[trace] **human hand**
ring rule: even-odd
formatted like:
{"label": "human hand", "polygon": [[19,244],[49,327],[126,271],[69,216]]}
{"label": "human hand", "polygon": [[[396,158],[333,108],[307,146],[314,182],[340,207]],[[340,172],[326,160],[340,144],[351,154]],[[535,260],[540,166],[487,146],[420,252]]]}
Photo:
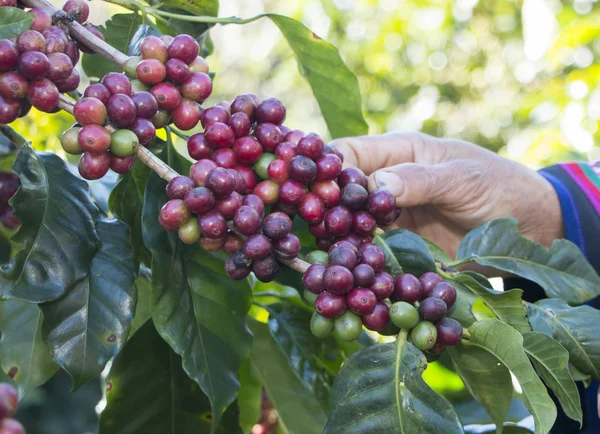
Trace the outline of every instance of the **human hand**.
{"label": "human hand", "polygon": [[401,217],[392,226],[408,229],[438,244],[450,257],[455,257],[459,243],[468,231],[494,219],[505,217],[518,218],[521,234],[548,247],[553,239],[565,237],[559,200],[553,186],[538,173],[517,162],[509,160],[478,146],[460,140],[440,139],[420,133],[388,133],[383,135],[345,138],[335,140],[330,144],[341,150],[344,155],[344,167],[360,167],[369,177],[369,191],[381,188],[389,190],[396,198],[396,205],[402,209]]}

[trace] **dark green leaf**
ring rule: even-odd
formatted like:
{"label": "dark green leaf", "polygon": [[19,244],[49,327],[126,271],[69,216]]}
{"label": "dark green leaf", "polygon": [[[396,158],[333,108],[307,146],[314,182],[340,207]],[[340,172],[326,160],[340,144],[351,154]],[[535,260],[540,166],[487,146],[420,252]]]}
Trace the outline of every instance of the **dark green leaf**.
{"label": "dark green leaf", "polygon": [[[140,24],[142,24],[142,17],[136,13],[125,13],[113,15],[104,25],[99,27],[99,29],[103,35],[107,43],[123,53],[127,53],[130,41],[136,32]],[[90,77],[100,78],[110,72],[122,72],[122,69],[112,62],[102,56],[94,54],[83,54],[82,61],[82,67],[85,73]]]}
{"label": "dark green leaf", "polygon": [[61,159],[53,154],[36,154],[30,146],[23,146],[13,167],[21,182],[21,187],[11,201],[22,226],[12,239],[22,247],[11,261],[0,268],[0,287],[4,296],[37,303],[56,299],[79,284],[81,280],[86,278],[89,264],[93,257],[99,242],[94,226],[94,221],[98,215],[98,208],[89,200],[87,183],[70,173]]}
{"label": "dark green leaf", "polygon": [[8,39],[17,36],[24,31],[29,29],[33,20],[33,16],[22,9],[4,6],[0,8],[0,39]]}
{"label": "dark green leaf", "polygon": [[564,240],[555,240],[549,249],[520,236],[516,219],[500,219],[488,223],[468,233],[460,244],[457,254],[457,264],[475,261],[480,265],[489,266],[512,273],[533,281],[542,286],[549,297],[562,298],[570,304],[582,304],[600,295],[600,278],[578,248],[571,242]]}
{"label": "dark green leaf", "polygon": [[344,364],[334,384],[331,396],[332,410],[324,434],[394,433],[444,434],[463,433],[462,426],[451,404],[444,398],[431,389],[423,380],[422,374],[427,365],[426,357],[415,347],[406,341],[406,335],[402,332],[395,343],[375,345],[357,353]]}
{"label": "dark green leaf", "polygon": [[131,337],[151,316],[151,299],[152,295],[151,290],[151,275],[150,270],[142,266],[140,269],[140,273],[135,282],[135,286],[137,294],[137,300],[135,314],[131,324],[130,335]]}
{"label": "dark green leaf", "polygon": [[284,432],[291,434],[321,434],[325,425],[327,417],[320,402],[316,397],[305,385],[296,374],[287,357],[271,334],[268,326],[250,318],[249,325],[254,336],[254,342],[251,354],[252,363],[258,378],[265,388],[272,403],[277,411],[280,423],[283,427]]}
{"label": "dark green leaf", "polygon": [[124,175],[112,191],[109,200],[109,208],[114,213],[117,218],[127,224],[131,230],[131,244],[136,258],[139,262],[149,266],[151,262],[151,254],[144,244],[142,236],[142,212],[144,191],[151,171],[147,166],[136,158],[133,168],[128,174]]}
{"label": "dark green leaf", "polygon": [[3,163],[0,169],[4,170],[9,168],[4,166],[4,157],[10,155],[16,155],[17,148],[19,148],[25,144],[26,140],[18,133],[14,129],[8,125],[0,125],[0,157]]}
{"label": "dark green leaf", "polygon": [[125,225],[117,221],[107,222],[99,221],[95,226],[101,241],[100,248],[89,265],[87,276],[68,289],[62,297],[54,301],[40,305],[44,317],[42,333],[54,358],[72,377],[74,390],[99,375],[108,361],[118,353],[127,339],[135,308],[136,298],[134,282],[137,272],[137,267],[129,242],[129,231]]}
{"label": "dark green leaf", "polygon": [[252,367],[251,359],[246,359],[242,364],[239,374],[240,388],[237,399],[240,412],[240,425],[244,433],[250,433],[254,425],[259,422],[261,415],[263,390],[262,385]]}
{"label": "dark green leaf", "polygon": [[[159,333],[183,359],[183,368],[190,377],[198,383],[211,402],[215,429],[224,412],[235,399],[239,388],[237,375],[242,361],[250,350],[251,336],[246,325],[246,317],[250,304],[251,291],[247,281],[234,281],[225,276],[223,260],[202,250],[199,245],[185,246],[174,233],[167,233],[158,223],[158,213],[163,204],[168,200],[165,190],[165,182],[152,173],[145,192],[143,214],[143,239],[152,252],[152,293],[153,319]],[[170,145],[162,154],[169,164],[181,173],[185,172],[181,166],[189,164]]]}
{"label": "dark green leaf", "polygon": [[43,384],[54,375],[58,367],[51,358],[48,348],[41,338],[42,315],[37,305],[16,300],[5,300],[0,303],[0,359],[2,370],[10,375],[18,385],[19,393],[21,397]]}
{"label": "dark green leaf", "polygon": [[558,399],[566,415],[570,418],[582,422],[582,411],[579,393],[576,385],[570,374],[568,366],[569,356],[568,351],[556,341],[550,337],[542,333],[536,332],[523,333],[523,344],[525,352],[529,357],[536,370],[545,383],[554,393]]}
{"label": "dark green leaf", "polygon": [[523,338],[520,333],[508,325],[495,319],[489,319],[474,323],[469,329],[471,336],[469,343],[464,345],[472,345],[484,349],[497,358],[498,362],[502,363],[517,379],[522,389],[524,403],[534,417],[536,429],[536,434],[547,434],[553,426],[557,414],[557,410],[544,385],[536,373],[523,349]]}
{"label": "dark green leaf", "polygon": [[404,273],[412,273],[418,276],[428,271],[436,272],[436,267],[435,262],[425,242],[417,235],[407,230],[400,229],[385,231],[384,233],[375,237],[374,242],[386,251],[387,264],[393,275]]}
{"label": "dark green leaf", "polygon": [[266,15],[277,25],[290,45],[297,59],[300,71],[309,83],[318,102],[324,119],[333,138],[364,135],[368,133],[368,126],[362,114],[360,91],[357,78],[349,69],[343,61],[337,49],[331,44],[323,40],[300,22],[288,17],[274,14]]}
{"label": "dark green leaf", "polygon": [[[324,352],[324,341],[314,336],[310,331],[310,320],[312,315],[307,310],[287,304],[281,304],[266,307],[270,314],[268,323],[272,334],[282,350],[288,358],[290,364],[298,376],[309,390],[318,398],[326,412],[329,408],[329,400],[330,386],[332,382],[331,374],[335,375],[335,372],[329,372],[325,367],[326,363],[320,360]],[[336,342],[332,340],[328,343]]]}
{"label": "dark green leaf", "polygon": [[600,311],[589,306],[571,307],[563,300],[555,299],[546,299],[533,304],[527,304],[529,320],[534,330],[550,335],[564,347],[569,353],[570,357],[569,361],[582,373],[591,375],[595,379],[600,379]]}
{"label": "dark green leaf", "polygon": [[471,272],[465,272],[454,275],[453,278],[463,284],[475,294],[480,297],[497,318],[510,325],[521,333],[527,332],[532,330],[526,315],[526,309],[522,297],[523,291],[519,289],[514,289],[507,291],[497,291],[493,289],[485,277]]}
{"label": "dark green leaf", "polygon": [[[150,0],[149,3],[167,11],[179,14],[198,16],[218,16],[219,3],[218,0],[167,0],[163,1],[157,0]],[[208,29],[212,26],[204,23],[195,23],[172,18],[167,18],[165,23],[164,18],[157,19],[157,27],[166,34],[175,35],[184,33],[189,34],[197,38],[201,46],[203,46],[208,35]]]}
{"label": "dark green leaf", "polygon": [[448,348],[447,350],[451,357],[455,370],[459,375],[472,396],[483,406],[495,424],[500,427],[504,422],[512,401],[513,387],[510,371],[502,364],[498,363],[497,358],[486,350],[478,347],[459,344],[458,346]]}
{"label": "dark green leaf", "polygon": [[468,327],[477,320],[476,315],[474,315],[474,306],[478,298],[476,295],[460,282],[456,281],[451,281],[457,292],[457,298],[455,304],[449,311],[448,315],[461,323],[464,327]]}
{"label": "dark green leaf", "polygon": [[[107,380],[106,394],[107,406],[100,416],[100,434],[207,434],[211,432],[210,404],[197,385],[187,377],[181,366],[181,358],[170,349],[157,333],[151,321],[147,321],[115,359]],[[216,430],[216,434],[241,434],[237,421],[237,406],[232,406],[226,413],[221,426]]]}
{"label": "dark green leaf", "polygon": [[450,263],[452,260],[444,251],[443,249],[432,241],[425,238],[422,239],[428,247],[430,252],[434,259],[444,264]]}

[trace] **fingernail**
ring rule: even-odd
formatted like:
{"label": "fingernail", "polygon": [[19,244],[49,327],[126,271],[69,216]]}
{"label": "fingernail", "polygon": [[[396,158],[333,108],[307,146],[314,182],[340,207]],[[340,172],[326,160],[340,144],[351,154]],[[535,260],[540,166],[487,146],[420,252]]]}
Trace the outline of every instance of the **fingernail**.
{"label": "fingernail", "polygon": [[402,189],[402,181],[400,177],[396,174],[392,172],[383,171],[379,171],[374,174],[375,182],[378,188],[386,189],[396,196],[400,196],[399,195]]}

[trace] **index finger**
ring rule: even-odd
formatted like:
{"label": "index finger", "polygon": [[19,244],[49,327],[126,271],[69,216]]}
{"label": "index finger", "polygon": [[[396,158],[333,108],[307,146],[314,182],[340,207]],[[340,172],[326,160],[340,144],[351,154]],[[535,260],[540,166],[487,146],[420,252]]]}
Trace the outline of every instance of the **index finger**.
{"label": "index finger", "polygon": [[359,167],[367,176],[376,171],[382,168],[408,162],[415,162],[415,145],[423,141],[418,134],[407,133],[403,134],[393,133],[375,136],[364,136],[343,138],[332,141],[330,145],[339,149],[344,156],[343,168],[352,167]]}

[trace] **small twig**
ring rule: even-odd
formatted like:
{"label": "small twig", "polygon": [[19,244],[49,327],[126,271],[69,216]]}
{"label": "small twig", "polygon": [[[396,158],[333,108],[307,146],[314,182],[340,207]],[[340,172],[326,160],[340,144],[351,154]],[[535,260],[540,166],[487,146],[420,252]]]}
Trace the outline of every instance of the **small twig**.
{"label": "small twig", "polygon": [[[83,26],[76,21],[68,21],[64,24],[68,27],[70,35],[79,42],[84,44],[95,52],[114,62],[118,66],[122,67],[129,57],[91,33]],[[26,6],[43,10],[52,16],[60,11],[46,0],[22,0],[22,3]]]}

